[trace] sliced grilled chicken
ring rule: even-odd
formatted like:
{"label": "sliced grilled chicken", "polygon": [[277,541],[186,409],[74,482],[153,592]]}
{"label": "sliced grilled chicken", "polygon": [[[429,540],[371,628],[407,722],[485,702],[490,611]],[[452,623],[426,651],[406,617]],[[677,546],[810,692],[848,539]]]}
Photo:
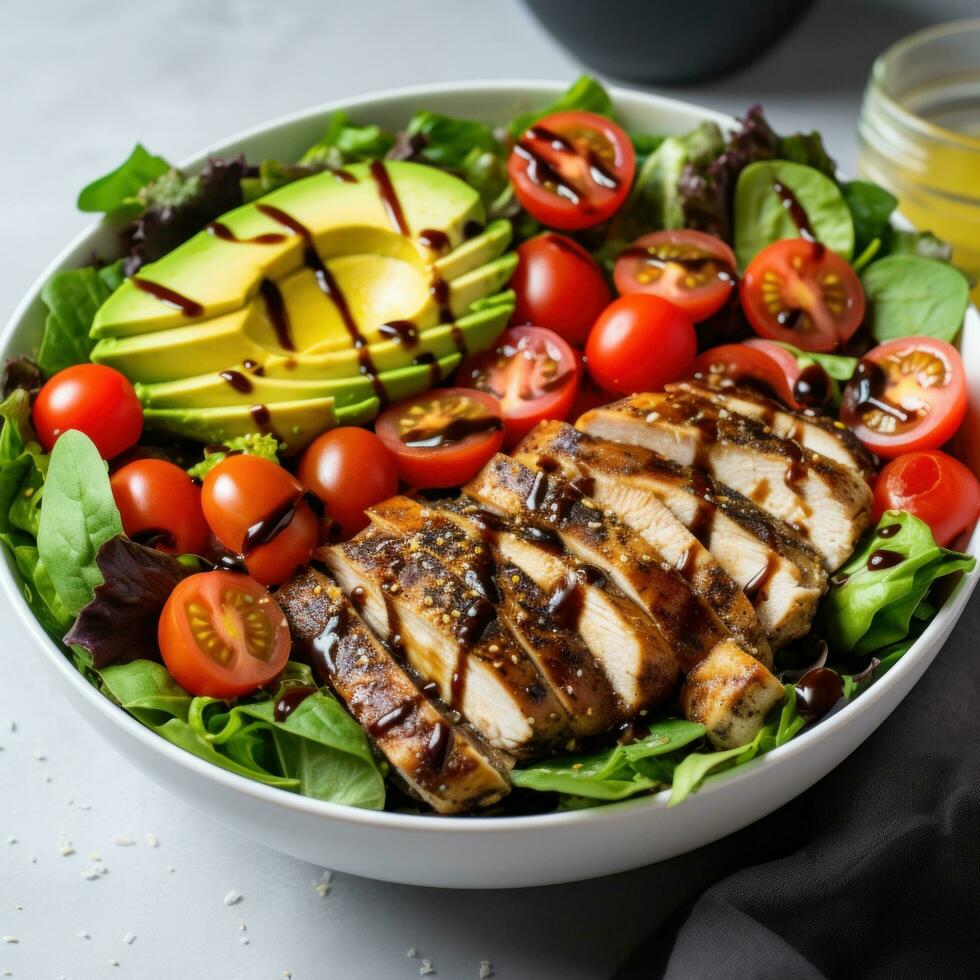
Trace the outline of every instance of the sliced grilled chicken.
{"label": "sliced grilled chicken", "polygon": [[674,515],[654,491],[640,481],[628,479],[637,470],[629,448],[595,440],[563,422],[542,422],[514,451],[514,458],[532,469],[558,473],[578,487],[602,507],[613,511],[628,525],[641,534],[658,559],[674,566],[696,594],[713,607],[721,620],[737,638],[744,641],[767,666],[771,666],[771,652],[761,624],[748,597],[708,550]]}
{"label": "sliced grilled chicken", "polygon": [[[594,494],[609,493],[608,505],[627,518],[637,511],[644,522],[657,520],[651,500],[659,501],[698,540],[750,600],[772,648],[778,648],[807,632],[826,584],[826,575],[816,554],[797,531],[758,508],[741,495],[720,486],[700,470],[683,467],[645,448],[598,439],[559,422],[540,425],[518,449],[518,454],[533,449],[549,455],[596,481]],[[704,584],[713,585],[713,576]]]}
{"label": "sliced grilled chicken", "polygon": [[464,497],[456,501],[443,501],[429,512],[440,513],[472,535],[482,539],[500,562],[511,563],[528,576],[583,640],[592,656],[601,667],[630,715],[648,704],[659,703],[669,696],[679,679],[679,672],[673,652],[651,620],[594,565],[580,562],[564,553],[553,532],[527,525],[517,526]]}
{"label": "sliced grilled chicken", "polygon": [[868,525],[872,495],[866,481],[855,471],[798,445],[795,441],[776,437],[759,423],[686,393],[675,392],[667,394],[638,394],[586,413],[577,421],[577,427],[593,436],[644,446],[683,464],[705,469],[720,482],[750,498],[769,513],[800,528],[830,571],[835,570],[850,554],[858,537]]}
{"label": "sliced grilled chicken", "polygon": [[279,590],[276,597],[288,621],[295,648],[305,652],[320,682],[331,686],[410,791],[440,814],[456,813],[488,806],[500,800],[510,789],[506,774],[511,760],[490,747],[464,725],[451,720],[420,692],[414,681],[388,649],[378,642],[334,581],[309,568]]}
{"label": "sliced grilled chicken", "polygon": [[712,743],[722,748],[744,745],[754,738],[770,709],[784,697],[784,687],[774,675],[732,641],[724,641],[713,648],[710,654],[690,671],[681,692],[681,705],[686,717],[705,725]]}
{"label": "sliced grilled chicken", "polygon": [[841,423],[825,416],[794,412],[779,403],[750,388],[734,386],[712,386],[703,382],[686,381],[666,386],[667,391],[686,392],[708,400],[735,413],[757,420],[781,438],[794,440],[804,447],[859,472],[867,479],[874,473],[873,460],[850,429]]}
{"label": "sliced grilled chicken", "polygon": [[574,736],[583,737],[604,731],[631,714],[615,692],[607,676],[578,635],[564,625],[570,619],[578,619],[572,612],[576,604],[574,590],[565,590],[553,603],[520,568],[508,563],[497,568],[493,556],[480,537],[469,534],[461,526],[416,499],[398,496],[378,504],[368,512],[373,524],[403,539],[410,553],[421,550],[440,559],[447,569],[466,582],[474,596],[481,595],[495,605],[498,615],[552,689],[565,710]]}
{"label": "sliced grilled chicken", "polygon": [[[673,568],[660,565],[649,553],[643,539],[609,511],[600,511],[594,502],[573,485],[555,475],[533,471],[507,456],[498,455],[466,486],[465,491],[484,506],[543,531],[553,531],[569,552],[596,565],[648,614],[676,655],[678,668],[686,675],[705,660],[704,673],[711,674],[714,648],[724,641],[741,649],[709,605],[701,601]],[[758,730],[769,708],[782,698],[782,686],[777,683],[770,688],[768,702],[762,711],[763,697],[759,700],[760,713],[746,720],[746,726],[731,726],[732,731]],[[700,721],[706,702],[694,700],[690,717]],[[754,670],[768,672],[764,665],[750,657]],[[726,745],[739,744],[723,738],[715,744]]]}
{"label": "sliced grilled chicken", "polygon": [[541,755],[565,743],[571,735],[566,714],[535,666],[497,617],[494,605],[453,574],[437,558],[421,551],[410,552],[399,539],[370,528],[346,543],[328,548],[322,558],[370,627],[394,649],[403,653],[411,667],[426,681],[436,683],[441,699],[457,710],[495,747],[520,756]]}

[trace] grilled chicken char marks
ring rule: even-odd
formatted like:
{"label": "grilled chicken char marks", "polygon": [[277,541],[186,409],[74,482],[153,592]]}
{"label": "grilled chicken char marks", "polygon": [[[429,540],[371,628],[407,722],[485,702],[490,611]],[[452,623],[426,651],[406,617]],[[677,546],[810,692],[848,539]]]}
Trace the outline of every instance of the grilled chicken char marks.
{"label": "grilled chicken char marks", "polygon": [[679,670],[685,673],[729,633],[712,608],[699,599],[675,569],[661,566],[641,537],[609,511],[603,511],[572,482],[527,467],[506,456],[498,455],[468,484],[465,491],[487,507],[543,529],[553,529],[567,549],[581,560],[594,563],[649,615],[677,656]]}
{"label": "grilled chicken char marks", "polygon": [[[542,423],[517,449],[518,454],[534,452],[551,457],[564,468],[572,466],[595,479],[597,497],[609,484],[609,506],[627,517],[637,511],[659,521],[650,498],[660,502],[705,548],[752,604],[771,646],[776,649],[807,631],[827,581],[820,559],[797,530],[766,513],[746,498],[720,485],[703,471],[683,466],[642,447],[597,438],[562,423]],[[729,618],[725,623],[739,635],[738,624]],[[707,593],[714,604],[720,596]],[[709,577],[705,589],[713,584]]]}
{"label": "grilled chicken char marks", "polygon": [[851,554],[854,544],[868,523],[872,498],[869,486],[857,472],[802,447],[793,440],[780,439],[761,424],[686,393],[674,392],[667,394],[640,394],[586,413],[578,420],[577,427],[597,437],[644,446],[683,464],[708,470],[718,481],[745,495],[774,516],[797,526],[820,555],[827,570],[834,570]]}
{"label": "grilled chicken char marks", "polygon": [[473,500],[465,497],[439,503],[438,512],[489,547],[498,562],[510,563],[520,569],[548,599],[550,605],[557,605],[567,624],[574,627],[601,668],[630,715],[648,704],[661,702],[669,696],[677,680],[676,658],[654,623],[595,565],[579,562],[564,552],[555,532],[524,524],[518,525],[477,505]]}
{"label": "grilled chicken char marks", "polygon": [[461,713],[493,746],[521,756],[541,755],[567,742],[570,732],[567,715],[532,662],[497,617],[494,605],[447,569],[437,557],[421,551],[410,552],[401,540],[369,528],[348,542],[328,548],[323,558],[344,591],[351,595],[367,623],[396,650],[400,650],[414,670],[426,680],[435,683],[443,700]]}
{"label": "grilled chicken char marks", "polygon": [[665,386],[668,392],[688,393],[712,402],[735,413],[758,421],[780,438],[794,440],[804,447],[859,472],[866,480],[874,476],[874,460],[851,430],[842,423],[826,416],[793,411],[776,401],[748,387],[731,385],[712,386],[702,381],[684,381]]}
{"label": "grilled chicken char marks", "polygon": [[632,714],[614,690],[604,671],[575,631],[582,600],[577,587],[560,587],[549,597],[514,564],[496,565],[492,551],[480,536],[474,536],[427,504],[400,495],[375,506],[367,513],[374,525],[402,538],[411,553],[420,550],[440,558],[448,569],[495,605],[500,620],[532,661],[565,710],[574,736],[581,737],[600,733]]}
{"label": "grilled chicken char marks", "polygon": [[674,566],[696,594],[715,609],[723,623],[764,663],[771,666],[771,652],[758,617],[748,597],[708,550],[674,515],[651,488],[632,477],[637,467],[628,447],[593,440],[565,422],[541,422],[514,452],[514,458],[533,469],[557,473],[565,479],[587,486],[592,499],[604,509],[610,509],[643,537],[658,559]]}
{"label": "grilled chicken char marks", "polygon": [[439,813],[457,813],[494,804],[510,790],[506,773],[510,760],[484,743],[463,725],[450,720],[419,690],[410,674],[374,636],[335,583],[320,573],[308,568],[278,591],[276,598],[286,617],[296,652],[304,652],[321,683],[330,685],[359,724],[363,727],[409,790]]}

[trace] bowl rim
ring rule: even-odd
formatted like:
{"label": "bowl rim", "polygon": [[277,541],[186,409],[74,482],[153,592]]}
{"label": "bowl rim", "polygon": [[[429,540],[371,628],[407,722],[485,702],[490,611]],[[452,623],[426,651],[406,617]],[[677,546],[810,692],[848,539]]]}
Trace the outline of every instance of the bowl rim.
{"label": "bowl rim", "polygon": [[[667,807],[671,790],[584,809],[534,815],[445,817],[372,810],[306,797],[257,782],[194,756],[155,733],[91,685],[42,627],[23,598],[9,560],[0,563],[0,587],[25,628],[78,697],[131,738],[177,765],[223,788],[300,814],[374,828],[419,834],[448,832],[458,834],[541,832],[578,825],[633,820],[641,813],[661,810]],[[948,599],[911,648],[886,675],[817,726],[744,765],[708,778],[697,792],[698,797],[711,797],[752,777],[757,771],[781,765],[807,751],[811,744],[846,729],[858,717],[857,705],[871,705],[901,683],[904,674],[914,670],[936,637],[958,620],[980,575],[980,568],[960,578]],[[238,144],[293,124],[311,120],[340,109],[355,110],[400,99],[463,93],[525,95],[560,95],[567,83],[534,79],[484,79],[396,87],[321,103],[257,124],[211,144],[176,164],[182,168],[198,168],[211,155],[227,152]],[[42,285],[103,227],[103,221],[95,221],[76,235],[39,274],[17,305],[0,333],[0,357],[16,353],[7,349],[12,336],[39,298]],[[633,101],[639,105],[680,111],[731,129],[735,117],[691,103],[622,86],[606,85],[614,104]],[[980,551],[980,524],[964,549],[975,557]],[[966,317],[973,330],[980,330],[980,317],[971,305]]]}

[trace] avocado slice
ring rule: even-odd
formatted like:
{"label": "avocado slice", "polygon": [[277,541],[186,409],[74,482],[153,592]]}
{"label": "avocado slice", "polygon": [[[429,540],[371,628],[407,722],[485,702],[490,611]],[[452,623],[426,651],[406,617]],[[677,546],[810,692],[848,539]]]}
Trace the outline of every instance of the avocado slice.
{"label": "avocado slice", "polygon": [[497,220],[484,227],[485,215],[477,191],[452,175],[421,164],[389,161],[351,165],[338,174],[326,172],[297,181],[231,212],[123,284],[99,310],[93,325],[94,361],[115,367],[136,384],[150,426],[207,442],[256,430],[251,410],[257,403],[300,420],[281,427],[284,442],[294,425],[293,445],[307,439],[311,417],[323,428],[347,420],[370,421],[383,402],[415,394],[454,369],[465,354],[485,350],[503,330],[513,310],[513,295],[505,287],[517,264],[517,255],[507,252],[512,233],[509,221]]}

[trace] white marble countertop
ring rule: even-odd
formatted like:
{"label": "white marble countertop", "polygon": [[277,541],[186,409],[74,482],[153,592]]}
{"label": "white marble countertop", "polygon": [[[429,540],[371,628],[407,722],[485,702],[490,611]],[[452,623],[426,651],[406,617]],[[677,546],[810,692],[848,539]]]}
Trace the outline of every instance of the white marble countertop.
{"label": "white marble countertop", "polygon": [[[484,959],[506,980],[606,977],[656,922],[715,877],[732,858],[721,845],[645,870],[588,883],[518,892],[452,892],[403,887],[336,875],[327,895],[314,889],[323,870],[265,849],[216,825],[167,795],[98,740],[50,684],[10,609],[0,605],[0,939],[0,975],[27,978],[313,978],[391,978],[419,976],[420,960],[405,956],[412,947],[444,978],[477,978]],[[4,321],[46,263],[88,219],[72,210],[76,192],[87,180],[119,163],[136,140],[172,159],[268,118],[318,102],[401,84],[479,77],[572,78],[580,69],[513,0],[478,4],[447,0],[361,0],[355,3],[159,0],[153,5],[92,0],[38,0],[7,7],[0,39],[0,194],[2,201],[0,316]],[[855,117],[870,60],[887,43],[927,21],[967,15],[974,0],[914,4],[823,1],[794,32],[762,61],[733,78],[668,92],[735,113],[760,100],[778,129],[819,128],[845,169],[853,169]],[[99,859],[109,871],[89,881],[83,873]],[[231,889],[243,895],[236,905],[222,903]]]}

